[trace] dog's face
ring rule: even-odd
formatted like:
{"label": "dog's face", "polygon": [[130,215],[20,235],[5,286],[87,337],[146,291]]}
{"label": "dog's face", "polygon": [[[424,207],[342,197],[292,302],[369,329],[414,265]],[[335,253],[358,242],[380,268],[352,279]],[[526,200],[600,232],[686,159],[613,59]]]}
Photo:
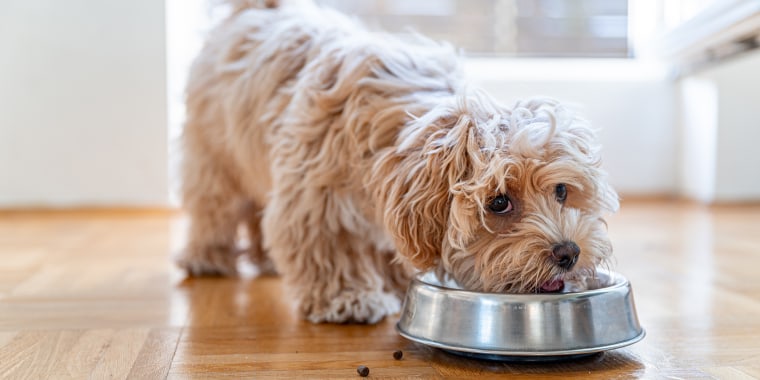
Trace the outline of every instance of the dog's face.
{"label": "dog's face", "polygon": [[532,101],[520,104],[511,110],[500,108],[480,98],[470,102],[440,108],[414,121],[427,127],[410,128],[415,131],[403,137],[393,165],[381,165],[376,169],[389,171],[386,184],[382,188],[386,207],[383,211],[387,228],[394,237],[400,254],[421,270],[434,267],[452,277],[464,288],[478,291],[523,293],[560,290],[563,280],[591,273],[611,255],[612,247],[607,235],[603,214],[617,210],[618,199],[599,167],[600,160],[594,134],[584,122],[573,117],[550,101]]}

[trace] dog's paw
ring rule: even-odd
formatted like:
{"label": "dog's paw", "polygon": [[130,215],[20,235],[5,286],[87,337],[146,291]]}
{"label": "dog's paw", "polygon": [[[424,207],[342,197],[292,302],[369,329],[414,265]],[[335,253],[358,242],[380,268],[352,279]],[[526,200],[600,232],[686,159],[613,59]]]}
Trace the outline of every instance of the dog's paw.
{"label": "dog's paw", "polygon": [[279,274],[274,264],[271,260],[266,260],[261,262],[255,263],[258,270],[259,276],[276,276]]}
{"label": "dog's paw", "polygon": [[246,258],[248,263],[256,268],[256,272],[258,276],[276,276],[279,274],[276,268],[274,263],[268,255],[261,253],[256,252],[252,252],[249,250],[244,251],[244,257]]}
{"label": "dog's paw", "polygon": [[209,247],[202,249],[187,249],[181,253],[176,260],[176,264],[187,272],[191,276],[233,276],[237,274],[237,261],[239,253],[220,247]]}
{"label": "dog's paw", "polygon": [[326,306],[322,308],[314,308],[307,312],[306,318],[313,323],[365,323],[374,324],[378,322],[388,315],[399,313],[401,304],[399,298],[392,294],[378,291],[344,291],[336,297],[328,301]]}

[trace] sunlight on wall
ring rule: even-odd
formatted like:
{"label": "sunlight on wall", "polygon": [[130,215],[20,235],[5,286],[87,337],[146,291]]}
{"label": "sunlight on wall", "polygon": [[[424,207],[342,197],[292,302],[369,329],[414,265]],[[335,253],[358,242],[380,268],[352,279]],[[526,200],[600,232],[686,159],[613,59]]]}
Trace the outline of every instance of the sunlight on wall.
{"label": "sunlight on wall", "polygon": [[682,129],[680,136],[681,140],[681,168],[680,185],[681,191],[686,197],[705,202],[712,201],[714,196],[716,161],[716,143],[718,124],[718,90],[712,81],[693,78],[689,78],[682,81],[680,88],[680,109]]}
{"label": "sunlight on wall", "polygon": [[185,116],[184,93],[187,76],[193,60],[201,48],[206,34],[216,18],[215,13],[207,0],[166,0],[166,9],[167,83],[168,123],[169,158],[169,184],[170,190],[169,201],[172,206],[177,206],[179,202],[179,189],[180,183],[179,172],[179,166],[181,158],[180,139]]}

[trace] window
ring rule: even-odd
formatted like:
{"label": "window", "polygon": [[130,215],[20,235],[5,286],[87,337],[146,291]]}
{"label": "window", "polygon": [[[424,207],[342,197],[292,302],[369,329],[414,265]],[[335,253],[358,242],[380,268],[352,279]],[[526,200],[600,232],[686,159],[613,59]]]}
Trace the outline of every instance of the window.
{"label": "window", "polygon": [[383,0],[317,0],[319,4],[330,6],[343,12],[357,16],[372,28],[397,33],[408,33],[410,29],[435,39],[448,41],[462,49],[470,56],[567,57],[626,57],[630,55],[628,40],[628,0]]}

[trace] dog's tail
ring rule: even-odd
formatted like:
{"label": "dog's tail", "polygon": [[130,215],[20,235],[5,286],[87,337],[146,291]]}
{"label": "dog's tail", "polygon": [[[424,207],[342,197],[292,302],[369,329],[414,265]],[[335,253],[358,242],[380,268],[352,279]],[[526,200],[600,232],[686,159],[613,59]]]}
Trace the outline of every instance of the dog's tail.
{"label": "dog's tail", "polygon": [[277,8],[281,5],[282,1],[280,0],[224,0],[218,2],[226,4],[230,6],[233,14],[237,14],[247,9],[256,8],[269,8],[267,9]]}
{"label": "dog's tail", "polygon": [[249,9],[274,9],[282,7],[302,7],[315,6],[314,0],[216,0],[216,3],[226,6],[230,9],[231,15],[235,15]]}

